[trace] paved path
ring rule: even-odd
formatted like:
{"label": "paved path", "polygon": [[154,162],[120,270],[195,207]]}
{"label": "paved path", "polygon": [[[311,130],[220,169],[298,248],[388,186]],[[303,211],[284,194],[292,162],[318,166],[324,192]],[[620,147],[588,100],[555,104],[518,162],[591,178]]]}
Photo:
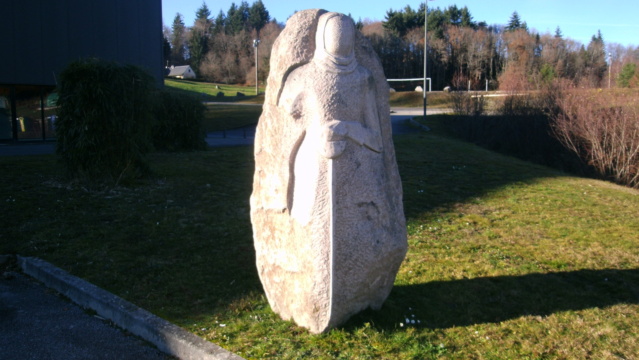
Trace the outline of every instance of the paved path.
{"label": "paved path", "polygon": [[[208,133],[206,139],[207,143],[212,147],[239,146],[252,144],[255,136],[255,124],[249,126],[222,131]],[[417,132],[425,130],[417,124],[411,121],[413,117],[423,115],[423,108],[393,108],[391,112],[391,118],[393,135],[398,135]],[[428,109],[428,115],[446,113],[447,109]]]}
{"label": "paved path", "polygon": [[[151,360],[176,358],[206,360],[242,360],[242,358],[108,292],[80,278],[73,276],[45,261],[35,258],[15,257],[0,255],[0,359],[132,359]],[[82,308],[91,309],[88,313]],[[65,297],[59,297],[58,292]]]}
{"label": "paved path", "polygon": [[[391,116],[405,115],[418,116],[423,116],[423,108],[420,107],[418,108],[393,107],[391,110]],[[427,115],[435,115],[440,114],[451,113],[452,111],[451,109],[443,108],[427,108]]]}
{"label": "paved path", "polygon": [[60,297],[53,291],[29,277],[17,272],[6,272],[0,275],[0,359],[102,359],[106,360],[117,359],[145,360],[172,359],[151,345],[136,337],[128,334],[111,325],[104,320],[86,312],[76,305]]}

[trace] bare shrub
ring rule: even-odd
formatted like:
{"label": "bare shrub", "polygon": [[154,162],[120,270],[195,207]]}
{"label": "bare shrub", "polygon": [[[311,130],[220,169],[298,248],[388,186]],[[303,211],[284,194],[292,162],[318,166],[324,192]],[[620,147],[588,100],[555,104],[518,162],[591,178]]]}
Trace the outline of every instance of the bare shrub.
{"label": "bare shrub", "polygon": [[501,115],[509,117],[541,117],[554,117],[560,110],[558,105],[559,101],[564,95],[565,91],[570,87],[569,81],[556,80],[543,86],[540,91],[530,91],[518,93],[512,91],[499,102],[497,112]]}
{"label": "bare shrub", "polygon": [[550,123],[550,118],[559,111],[556,103],[563,93],[563,86],[557,82],[541,91],[519,93],[504,97],[493,113],[481,116],[472,116],[472,107],[468,106],[468,101],[482,99],[472,98],[466,92],[452,94],[458,116],[446,122],[446,126],[452,133],[461,138],[491,150],[510,155],[526,160],[586,176],[594,176],[595,172],[576,155],[567,149],[563,145],[553,134]]}
{"label": "bare shrub", "polygon": [[501,115],[510,117],[525,116],[535,116],[544,112],[539,107],[538,96],[527,93],[525,94],[513,94],[503,97],[503,98],[499,105],[498,111]]}
{"label": "bare shrub", "polygon": [[200,66],[199,71],[203,78],[210,82],[237,83],[247,83],[251,85],[255,85],[255,48],[252,41],[259,37],[258,65],[258,77],[260,82],[264,82],[268,75],[271,50],[274,42],[282,29],[276,22],[268,22],[260,31],[259,36],[255,30],[250,31],[242,30],[234,34],[220,32],[211,37],[208,45],[210,49]]}
{"label": "bare shrub", "polygon": [[523,91],[530,90],[531,86],[526,75],[522,70],[517,67],[511,65],[506,67],[499,77],[499,90],[504,91],[510,94],[516,94]]}
{"label": "bare shrub", "polygon": [[201,75],[208,81],[228,83],[239,83],[244,81],[248,70],[254,65],[254,53],[251,33],[243,30],[233,35],[221,33],[212,38],[209,45],[211,49],[202,62],[199,70]]}
{"label": "bare shrub", "polygon": [[555,135],[567,148],[579,155],[582,159],[595,168],[600,175],[613,180],[618,183],[639,188],[639,100],[626,93],[615,92],[611,93],[605,92],[583,91],[573,90],[568,92],[562,97],[558,99],[558,105],[561,111],[554,116],[552,126]]}
{"label": "bare shrub", "polygon": [[466,91],[462,91],[468,83],[468,77],[459,73],[457,73],[453,78],[452,85],[456,91],[450,92],[449,94],[453,107],[454,114],[460,116],[479,116],[485,113],[485,102],[484,97],[475,92],[473,93]]}
{"label": "bare shrub", "polygon": [[484,96],[476,93],[465,92],[459,91],[454,91],[449,94],[452,101],[453,107],[453,111],[455,115],[466,116],[479,116],[485,114],[485,103]]}

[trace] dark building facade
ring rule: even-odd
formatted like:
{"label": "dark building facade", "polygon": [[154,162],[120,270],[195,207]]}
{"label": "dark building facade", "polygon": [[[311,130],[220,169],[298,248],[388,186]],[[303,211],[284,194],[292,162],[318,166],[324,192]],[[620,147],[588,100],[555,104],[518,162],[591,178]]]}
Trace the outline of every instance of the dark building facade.
{"label": "dark building facade", "polygon": [[161,0],[0,0],[0,141],[7,141],[55,138],[55,87],[59,73],[71,62],[82,58],[93,57],[136,65],[147,70],[161,85],[163,77],[162,50],[162,27]]}

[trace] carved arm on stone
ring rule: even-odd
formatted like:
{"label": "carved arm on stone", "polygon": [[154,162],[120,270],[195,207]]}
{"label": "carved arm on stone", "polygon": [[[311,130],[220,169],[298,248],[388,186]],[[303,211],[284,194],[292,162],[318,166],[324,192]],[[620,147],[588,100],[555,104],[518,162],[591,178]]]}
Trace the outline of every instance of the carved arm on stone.
{"label": "carved arm on stone", "polygon": [[323,155],[328,158],[336,158],[342,153],[346,145],[346,140],[349,139],[362,146],[364,146],[375,152],[381,152],[383,147],[380,134],[368,128],[364,127],[361,123],[350,121],[332,120],[323,126],[321,133],[322,143],[324,144],[323,151]]}

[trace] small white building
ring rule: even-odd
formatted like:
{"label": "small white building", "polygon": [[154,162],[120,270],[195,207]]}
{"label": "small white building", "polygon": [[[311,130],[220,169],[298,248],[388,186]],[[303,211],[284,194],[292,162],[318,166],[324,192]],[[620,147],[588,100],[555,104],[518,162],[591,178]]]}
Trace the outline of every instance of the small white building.
{"label": "small white building", "polygon": [[197,78],[195,73],[189,65],[184,65],[182,66],[172,66],[170,67],[170,71],[168,75],[170,77],[174,77],[180,79],[193,79]]}

